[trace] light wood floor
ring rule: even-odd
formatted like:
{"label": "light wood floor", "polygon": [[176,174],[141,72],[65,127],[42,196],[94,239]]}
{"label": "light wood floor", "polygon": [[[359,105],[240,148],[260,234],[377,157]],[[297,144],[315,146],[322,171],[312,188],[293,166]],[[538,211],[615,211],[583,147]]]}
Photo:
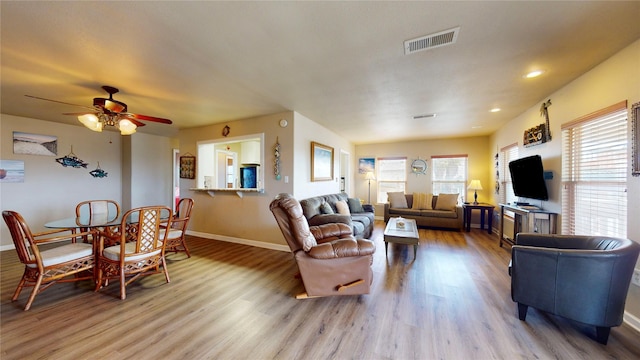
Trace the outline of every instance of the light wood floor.
{"label": "light wood floor", "polygon": [[21,311],[29,292],[24,292],[16,303],[9,301],[23,269],[13,250],[1,253],[1,330],[0,357],[4,359],[396,359],[640,359],[640,336],[625,325],[613,329],[607,347],[594,341],[595,329],[530,309],[526,323],[518,320],[516,307],[510,297],[510,282],[507,270],[510,254],[507,249],[498,247],[498,237],[473,228],[471,233],[420,229],[420,244],[416,261],[411,246],[391,245],[386,259],[380,221],[373,235],[377,248],[373,264],[374,278],[372,293],[368,295],[297,300],[293,296],[304,289],[294,276],[297,270],[291,254],[287,253],[192,237],[188,240],[193,256],[189,260],[181,254],[169,256],[170,284],[165,284],[163,275],[150,276],[128,286],[126,301],[118,300],[118,285],[114,284],[96,294],[89,283],[55,285],[38,296],[29,312]]}

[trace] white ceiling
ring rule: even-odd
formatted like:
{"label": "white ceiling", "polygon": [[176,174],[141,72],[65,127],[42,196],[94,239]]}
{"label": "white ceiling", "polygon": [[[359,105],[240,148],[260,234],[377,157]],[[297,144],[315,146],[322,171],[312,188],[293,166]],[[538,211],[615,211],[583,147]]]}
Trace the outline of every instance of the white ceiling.
{"label": "white ceiling", "polygon": [[[518,1],[332,2],[39,2],[1,1],[1,113],[79,125],[76,118],[60,113],[82,111],[76,107],[27,98],[27,94],[90,107],[93,97],[107,97],[100,87],[107,84],[121,89],[114,98],[128,104],[129,112],[172,119],[175,125],[150,124],[139,131],[169,135],[186,128],[291,110],[296,111],[359,144],[365,143],[465,136],[488,135],[530,107],[543,103],[546,97],[640,37],[640,2],[583,1],[577,2]],[[403,41],[460,26],[456,44],[404,56]],[[547,73],[536,79],[523,79],[522,74],[541,67]],[[437,113],[435,118],[413,120],[414,114]],[[498,113],[488,112],[493,106],[504,109]]]}

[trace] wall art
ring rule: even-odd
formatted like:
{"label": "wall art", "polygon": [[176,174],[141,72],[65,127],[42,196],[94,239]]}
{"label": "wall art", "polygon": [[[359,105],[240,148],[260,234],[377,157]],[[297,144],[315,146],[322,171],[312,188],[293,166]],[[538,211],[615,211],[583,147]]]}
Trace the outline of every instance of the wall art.
{"label": "wall art", "polygon": [[40,155],[47,156],[57,156],[57,136],[44,135],[21,132],[13,131],[13,150],[14,154]]}
{"label": "wall art", "polygon": [[365,174],[368,172],[374,172],[375,168],[375,158],[361,158],[359,159],[358,168],[358,172],[361,174]]}
{"label": "wall art", "polygon": [[18,160],[0,160],[0,183],[19,183],[24,182],[24,161]]}
{"label": "wall art", "polygon": [[311,181],[328,181],[333,179],[334,148],[315,142],[311,142]]}

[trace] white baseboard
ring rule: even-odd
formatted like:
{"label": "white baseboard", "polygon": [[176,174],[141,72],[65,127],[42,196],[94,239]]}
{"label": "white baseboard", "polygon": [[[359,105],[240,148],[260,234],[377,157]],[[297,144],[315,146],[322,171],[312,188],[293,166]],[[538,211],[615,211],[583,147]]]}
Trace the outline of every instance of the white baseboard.
{"label": "white baseboard", "polygon": [[287,252],[291,252],[291,251],[288,245],[277,244],[240,238],[231,237],[227,236],[198,232],[188,230],[185,234],[199,237],[223,241],[245,245],[274,250]]}
{"label": "white baseboard", "polygon": [[0,246],[0,251],[12,250],[16,248],[15,247],[13,244],[8,244],[10,245],[6,245]]}
{"label": "white baseboard", "polygon": [[625,311],[624,314],[623,321],[628,325],[633,328],[636,332],[640,333],[640,318],[637,317]]}

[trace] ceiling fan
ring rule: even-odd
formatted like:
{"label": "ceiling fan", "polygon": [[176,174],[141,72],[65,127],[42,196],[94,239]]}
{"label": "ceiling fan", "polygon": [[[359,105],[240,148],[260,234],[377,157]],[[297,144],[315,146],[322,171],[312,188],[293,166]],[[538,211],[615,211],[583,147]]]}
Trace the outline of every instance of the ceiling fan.
{"label": "ceiling fan", "polygon": [[131,113],[127,111],[127,104],[123,102],[113,99],[113,94],[120,92],[117,88],[105,85],[101,87],[109,94],[109,99],[105,98],[97,97],[93,99],[93,107],[75,104],[28,95],[24,95],[31,98],[80,107],[91,110],[87,112],[71,113],[62,113],[65,115],[72,115],[77,116],[79,121],[86,127],[93,131],[101,132],[105,125],[115,127],[120,131],[122,135],[129,135],[136,132],[136,128],[145,125],[142,121],[148,121],[166,124],[172,124],[171,120],[167,119]]}

